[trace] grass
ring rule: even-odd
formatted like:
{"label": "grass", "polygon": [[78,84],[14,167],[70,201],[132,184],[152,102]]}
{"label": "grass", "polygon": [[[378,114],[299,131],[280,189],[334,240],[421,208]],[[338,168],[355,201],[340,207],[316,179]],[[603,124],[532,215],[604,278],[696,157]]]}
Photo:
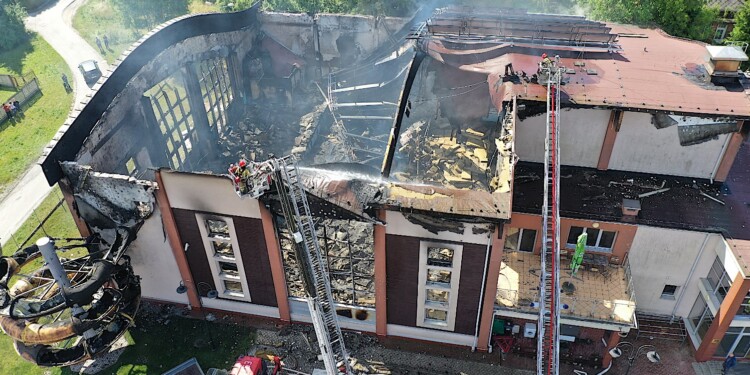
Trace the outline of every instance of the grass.
{"label": "grass", "polygon": [[[4,190],[34,162],[40,157],[42,150],[63,123],[71,107],[73,95],[65,92],[60,79],[62,73],[73,76],[62,58],[39,35],[33,34],[30,40],[13,49],[0,54],[0,74],[21,75],[33,71],[39,79],[42,95],[25,107],[25,117],[16,121],[7,121],[0,128],[0,177],[0,193]],[[7,99],[4,95],[1,100]]]}
{"label": "grass", "polygon": [[[55,186],[51,192],[42,202],[32,215],[28,218],[14,234],[12,238],[3,249],[3,255],[9,255],[16,251],[16,250],[27,237],[31,235],[34,230],[49,212],[51,212],[62,197],[59,187]],[[27,246],[34,243],[39,238],[45,236],[45,232],[52,237],[68,238],[81,236],[64,201],[44,224],[44,231],[40,230],[32,236]]]}
{"label": "grass", "polygon": [[[113,63],[123,52],[142,36],[149,32],[153,27],[168,20],[163,19],[147,28],[135,28],[127,24],[122,15],[116,11],[111,0],[87,0],[78,10],[73,19],[73,26],[88,43],[96,48],[95,37],[106,35],[110,42],[110,50],[105,49],[104,57],[109,63]],[[190,13],[216,12],[220,9],[215,5],[208,5],[202,0],[190,0],[187,8]]]}
{"label": "grass", "polygon": [[[242,326],[178,317],[171,318],[167,324],[158,323],[152,315],[138,315],[136,319],[137,326],[124,336],[131,345],[127,347],[117,362],[101,374],[133,375],[142,374],[159,374],[193,357],[197,359],[204,371],[211,367],[229,370],[239,355],[247,352],[255,338],[255,330]],[[41,368],[22,359],[14,351],[11,338],[0,333],[0,373],[5,374],[33,374],[66,375],[74,373],[67,368]],[[194,344],[197,339],[208,340],[210,330],[214,344],[210,349],[205,347],[197,348]]]}
{"label": "grass", "polygon": [[[229,369],[239,355],[246,353],[254,341],[255,333],[253,329],[237,325],[216,322],[212,323],[197,319],[181,318],[172,318],[168,325],[161,324],[147,316],[141,315],[138,319],[139,327],[131,330],[129,340],[133,345],[128,347],[117,363],[110,369],[110,373],[119,375],[148,374],[156,374],[161,373],[193,357],[197,359],[204,371],[211,367],[223,369]],[[214,345],[210,348],[196,348],[195,343],[199,339],[207,341],[211,339]]]}

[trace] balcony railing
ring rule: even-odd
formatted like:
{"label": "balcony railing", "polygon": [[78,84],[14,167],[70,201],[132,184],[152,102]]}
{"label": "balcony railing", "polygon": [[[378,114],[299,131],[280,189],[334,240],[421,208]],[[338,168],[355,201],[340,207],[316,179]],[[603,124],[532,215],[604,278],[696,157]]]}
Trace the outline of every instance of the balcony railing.
{"label": "balcony railing", "polygon": [[[627,289],[624,294],[630,297],[626,299],[612,299],[570,295],[563,293],[560,298],[563,307],[562,312],[563,316],[578,319],[591,320],[624,324],[633,324],[636,307],[636,302],[630,273],[629,264],[625,263],[624,272],[627,284]],[[521,311],[536,314],[539,310],[532,303],[538,301],[539,296],[537,291],[519,293],[519,290],[498,288],[496,296],[496,306],[500,309]],[[600,283],[601,290],[606,291],[609,287],[607,280],[602,277],[601,281],[596,280],[586,281]],[[622,291],[618,291],[617,295],[623,295]]]}

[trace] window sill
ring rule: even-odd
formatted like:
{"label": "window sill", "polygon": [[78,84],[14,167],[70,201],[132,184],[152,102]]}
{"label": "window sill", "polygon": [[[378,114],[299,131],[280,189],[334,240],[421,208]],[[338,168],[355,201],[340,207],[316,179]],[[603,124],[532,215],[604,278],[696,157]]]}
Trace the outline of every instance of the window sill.
{"label": "window sill", "polygon": [[660,299],[667,300],[676,300],[676,299],[674,295],[662,295],[661,294]]}

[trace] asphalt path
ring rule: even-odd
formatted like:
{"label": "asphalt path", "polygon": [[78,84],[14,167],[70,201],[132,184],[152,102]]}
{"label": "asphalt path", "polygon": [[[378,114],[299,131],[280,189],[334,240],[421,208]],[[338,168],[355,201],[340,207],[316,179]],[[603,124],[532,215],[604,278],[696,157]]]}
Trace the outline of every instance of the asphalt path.
{"label": "asphalt path", "polygon": [[[93,59],[98,61],[100,69],[104,72],[109,68],[106,62],[96,49],[87,43],[72,26],[72,18],[78,8],[84,0],[60,0],[38,12],[29,15],[25,21],[27,28],[40,34],[62,57],[68,65],[73,73],[73,77],[69,77],[74,86],[75,99],[71,111],[82,106],[82,102],[91,91],[78,69],[78,65],[83,61]],[[50,192],[51,188],[48,184],[39,165],[33,164],[24,174],[21,178],[14,183],[0,201],[0,244],[15,247],[16,245],[11,236],[33,212]],[[24,239],[15,239],[20,242]]]}

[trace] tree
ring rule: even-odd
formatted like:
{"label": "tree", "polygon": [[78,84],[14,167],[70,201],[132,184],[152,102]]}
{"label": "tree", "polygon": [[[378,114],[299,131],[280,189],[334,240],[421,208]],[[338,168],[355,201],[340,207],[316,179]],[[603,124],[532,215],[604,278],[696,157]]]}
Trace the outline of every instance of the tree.
{"label": "tree", "polygon": [[734,17],[735,23],[734,27],[730,34],[729,39],[732,41],[736,41],[750,43],[750,2],[746,2],[739,11]]}
{"label": "tree", "polygon": [[712,8],[707,5],[705,0],[577,0],[579,5],[583,7],[591,18],[622,23],[632,24],[649,27],[658,26],[671,35],[699,40],[708,41],[712,34],[711,26],[718,16],[718,9]]}
{"label": "tree", "polygon": [[188,0],[173,0],[165,1],[143,0],[113,0],[114,5],[125,21],[131,28],[138,29],[150,29],[168,20],[188,13]]}
{"label": "tree", "polygon": [[0,52],[10,50],[22,42],[28,39],[29,35],[25,28],[23,20],[26,15],[24,8],[19,4],[12,0],[0,0],[0,25],[2,25],[2,29],[0,33]]}

